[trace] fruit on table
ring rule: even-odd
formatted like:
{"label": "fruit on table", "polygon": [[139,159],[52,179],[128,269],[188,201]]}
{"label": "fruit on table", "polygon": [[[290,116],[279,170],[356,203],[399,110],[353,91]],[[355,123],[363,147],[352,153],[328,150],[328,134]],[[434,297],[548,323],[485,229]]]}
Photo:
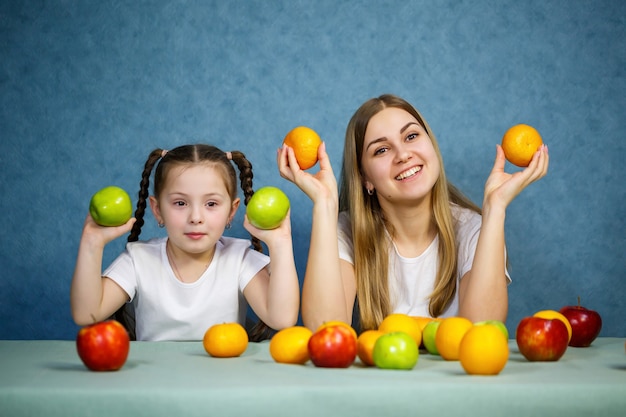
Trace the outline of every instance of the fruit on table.
{"label": "fruit on table", "polygon": [[531,126],[524,124],[519,124],[509,128],[503,137],[501,145],[507,160],[513,164],[520,167],[527,167],[535,153],[543,143],[541,136],[536,129]]}
{"label": "fruit on table", "polygon": [[385,333],[396,332],[404,332],[410,335],[415,341],[418,347],[421,344],[422,332],[418,323],[414,318],[406,314],[398,313],[394,313],[386,316],[382,321],[378,327],[378,330]]}
{"label": "fruit on table", "polygon": [[288,198],[282,190],[276,187],[266,186],[257,190],[250,199],[247,205],[246,212],[248,219],[252,225],[260,229],[273,229],[278,227],[285,218],[290,207],[290,203]]}
{"label": "fruit on table", "polygon": [[378,330],[367,330],[359,335],[357,339],[357,354],[362,363],[367,366],[374,366],[373,351],[375,344],[379,337],[386,334]]}
{"label": "fruit on table", "polygon": [[516,330],[516,341],[520,352],[528,361],[558,361],[563,355],[567,348],[569,340],[567,329],[563,321],[557,318],[545,318],[533,316],[523,318],[519,323]]}
{"label": "fruit on table", "polygon": [[419,349],[414,337],[403,331],[396,331],[381,335],[376,341],[373,352],[373,359],[374,363],[378,368],[387,369],[409,370],[414,368],[418,361],[419,355]]}
{"label": "fruit on table", "polygon": [[481,321],[473,324],[476,326],[484,325],[486,324],[490,324],[496,326],[503,334],[508,341],[509,337],[509,333],[507,328],[505,324],[502,322],[498,320],[484,320],[486,321]]}
{"label": "fruit on table", "polygon": [[532,316],[551,319],[556,318],[562,321],[565,325],[567,329],[568,335],[568,344],[572,337],[572,329],[571,325],[566,317],[561,313],[557,311],[553,310],[542,310],[537,312]]}
{"label": "fruit on table", "polygon": [[106,320],[82,327],[78,332],[76,340],[76,346],[78,355],[87,368],[93,371],[115,371],[120,369],[126,363],[130,348],[130,339],[128,333],[120,322],[113,320]]}
{"label": "fruit on table", "polygon": [[459,360],[466,373],[473,375],[497,375],[503,370],[508,360],[509,355],[508,340],[508,335],[504,335],[500,326],[496,324],[484,323],[485,324],[475,325],[467,331],[462,340],[459,349]]}
{"label": "fruit on table", "polygon": [[221,323],[210,326],[205,333],[203,340],[203,346],[208,354],[214,357],[222,358],[237,357],[244,353],[247,348],[249,340],[248,335],[244,327],[240,324],[235,322],[229,323]]}
{"label": "fruit on table", "polygon": [[416,320],[422,333],[422,338],[421,342],[419,346],[420,349],[425,348],[424,343],[423,336],[423,332],[425,327],[429,322],[433,320],[433,318],[432,317],[418,316],[410,316],[412,317]]}
{"label": "fruit on table", "polygon": [[270,354],[275,361],[279,363],[294,364],[305,364],[309,359],[308,346],[308,342],[312,334],[311,330],[303,326],[292,326],[278,331],[271,339],[269,345],[269,350]]}
{"label": "fruit on table", "polygon": [[337,325],[328,325],[314,332],[310,338],[308,344],[308,349],[310,358],[314,365],[318,367],[337,368],[347,368],[353,363],[357,355],[357,339],[349,326],[339,324]]}
{"label": "fruit on table", "polygon": [[131,217],[133,208],[130,197],[124,189],[116,186],[108,186],[101,189],[94,194],[90,200],[89,209],[90,215],[97,224],[103,226],[119,226],[126,223]]}
{"label": "fruit on table", "polygon": [[438,327],[435,337],[435,344],[440,356],[446,360],[459,360],[459,349],[461,341],[466,332],[473,326],[473,323],[467,318],[457,316],[444,318]]}
{"label": "fruit on table", "polygon": [[424,346],[428,352],[433,355],[439,355],[436,345],[436,334],[439,326],[442,320],[440,319],[434,319],[425,326],[423,333],[423,342]]}
{"label": "fruit on table", "polygon": [[580,298],[578,298],[578,305],[566,306],[560,309],[560,313],[566,317],[570,324],[572,332],[571,338],[569,342],[569,346],[578,347],[588,347],[596,339],[600,332],[602,327],[602,320],[600,314],[593,310],[584,307],[580,305]]}
{"label": "fruit on table", "polygon": [[287,133],[282,143],[294,149],[295,157],[301,170],[306,170],[314,166],[318,160],[318,149],[321,143],[321,139],[317,133],[311,128],[304,126],[298,126]]}
{"label": "fruit on table", "polygon": [[315,330],[318,331],[326,327],[338,325],[344,326],[349,329],[355,338],[355,339],[358,338],[356,331],[351,325],[345,322],[338,320],[331,320],[323,323]]}

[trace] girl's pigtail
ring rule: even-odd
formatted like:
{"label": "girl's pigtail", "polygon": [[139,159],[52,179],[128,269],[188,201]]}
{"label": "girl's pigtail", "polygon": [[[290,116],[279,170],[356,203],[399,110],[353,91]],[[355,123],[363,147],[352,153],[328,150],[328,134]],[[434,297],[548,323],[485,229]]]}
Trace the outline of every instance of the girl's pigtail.
{"label": "girl's pigtail", "polygon": [[133,226],[127,240],[129,242],[137,241],[141,232],[141,229],[144,224],[144,217],[147,205],[147,201],[149,197],[149,192],[150,178],[153,168],[158,160],[164,155],[164,151],[160,149],[155,149],[150,154],[145,164],[140,183],[140,189],[138,195],[137,207],[135,213],[136,221]]}
{"label": "girl's pigtail", "polygon": [[[165,154],[160,148],[152,151],[145,164],[140,183],[140,189],[138,195],[137,207],[135,213],[136,220],[127,239],[128,243],[137,241],[144,223],[143,219],[146,207],[146,202],[149,197],[149,181],[152,170],[157,161]],[[132,304],[126,303],[114,313],[113,318],[122,324],[127,331],[131,340],[136,340],[135,323],[135,316]]]}
{"label": "girl's pigtail", "polygon": [[[247,159],[243,153],[239,151],[231,151],[230,155],[234,163],[238,166],[240,174],[240,185],[244,195],[244,204],[246,206],[254,193],[253,186],[253,179],[252,164]],[[252,247],[256,250],[262,253],[262,246],[260,241],[257,237],[251,236]]]}
{"label": "girl's pigtail", "polygon": [[[227,154],[238,167],[240,172],[240,184],[244,194],[244,203],[246,206],[254,193],[253,186],[253,177],[252,166],[243,153],[239,151],[233,151]],[[259,318],[255,324],[247,323],[246,327],[250,341],[257,342],[270,339],[275,332],[275,331],[262,321]],[[252,235],[251,239],[253,248],[262,253],[262,246],[260,240]]]}

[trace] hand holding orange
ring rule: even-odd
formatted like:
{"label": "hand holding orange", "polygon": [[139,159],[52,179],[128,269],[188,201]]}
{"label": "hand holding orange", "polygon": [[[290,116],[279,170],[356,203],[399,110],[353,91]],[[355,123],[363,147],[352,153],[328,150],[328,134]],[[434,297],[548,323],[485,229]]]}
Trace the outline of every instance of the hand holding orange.
{"label": "hand holding orange", "polygon": [[312,129],[305,126],[298,126],[287,133],[282,143],[285,144],[293,149],[300,169],[306,170],[312,167],[317,163],[318,157],[318,149],[321,143],[320,136]]}
{"label": "hand holding orange", "polygon": [[519,124],[509,128],[502,138],[502,146],[506,159],[513,164],[520,167],[527,167],[535,153],[543,143],[541,136],[536,129],[531,126],[524,124]]}

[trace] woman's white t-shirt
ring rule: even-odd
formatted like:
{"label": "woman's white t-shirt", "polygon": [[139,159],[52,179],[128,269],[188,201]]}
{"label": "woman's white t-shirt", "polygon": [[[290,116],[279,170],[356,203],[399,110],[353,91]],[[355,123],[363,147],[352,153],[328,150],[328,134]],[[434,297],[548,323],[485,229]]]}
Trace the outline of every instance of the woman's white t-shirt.
{"label": "woman's white t-shirt", "polygon": [[135,308],[136,332],[137,340],[157,341],[162,340],[202,340],[207,329],[214,324],[226,322],[237,322],[244,325],[248,306],[243,294],[243,290],[253,277],[269,263],[269,256],[250,248],[250,240],[223,237],[217,242],[214,256],[209,266],[200,278],[192,283],[183,283],[176,278],[168,260],[166,249],[167,238],[159,238],[146,241],[128,243],[124,252],[104,271],[104,275],[116,282],[128,295]]}
{"label": "woman's white t-shirt", "polygon": [[[402,257],[393,244],[390,250],[389,257],[390,261],[388,274],[390,294],[393,312],[426,317],[430,316],[429,309],[429,297],[433,290],[437,271],[439,244],[437,236],[422,254],[413,258]],[[451,207],[456,237],[458,262],[457,269],[457,289],[463,275],[471,270],[481,225],[482,219],[479,214],[471,210],[452,205]],[[349,217],[347,212],[340,212],[338,222],[339,258],[354,265],[354,249]],[[458,315],[458,290],[452,301],[440,317],[446,317]]]}

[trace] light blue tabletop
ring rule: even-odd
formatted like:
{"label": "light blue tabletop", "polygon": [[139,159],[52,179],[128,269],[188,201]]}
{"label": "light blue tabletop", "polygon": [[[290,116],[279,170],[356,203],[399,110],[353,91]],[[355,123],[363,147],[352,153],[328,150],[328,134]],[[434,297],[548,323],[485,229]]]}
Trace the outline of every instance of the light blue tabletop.
{"label": "light blue tabletop", "polygon": [[505,369],[497,376],[472,376],[465,374],[459,362],[449,362],[421,351],[418,365],[411,372],[363,367],[358,360],[348,369],[315,368],[310,362],[305,365],[288,365],[275,363],[269,354],[268,343],[251,343],[241,358],[213,359],[205,353],[201,342],[132,342],[128,361],[120,371],[104,373],[89,372],[80,361],[73,341],[0,341],[0,416],[12,417],[27,416],[161,416],[176,417],[199,416],[384,416],[420,415],[432,417],[453,416],[568,416],[626,416],[626,365],[625,338],[600,338],[589,348],[569,348],[559,362],[529,362],[520,355],[514,340],[510,341],[511,354]]}

